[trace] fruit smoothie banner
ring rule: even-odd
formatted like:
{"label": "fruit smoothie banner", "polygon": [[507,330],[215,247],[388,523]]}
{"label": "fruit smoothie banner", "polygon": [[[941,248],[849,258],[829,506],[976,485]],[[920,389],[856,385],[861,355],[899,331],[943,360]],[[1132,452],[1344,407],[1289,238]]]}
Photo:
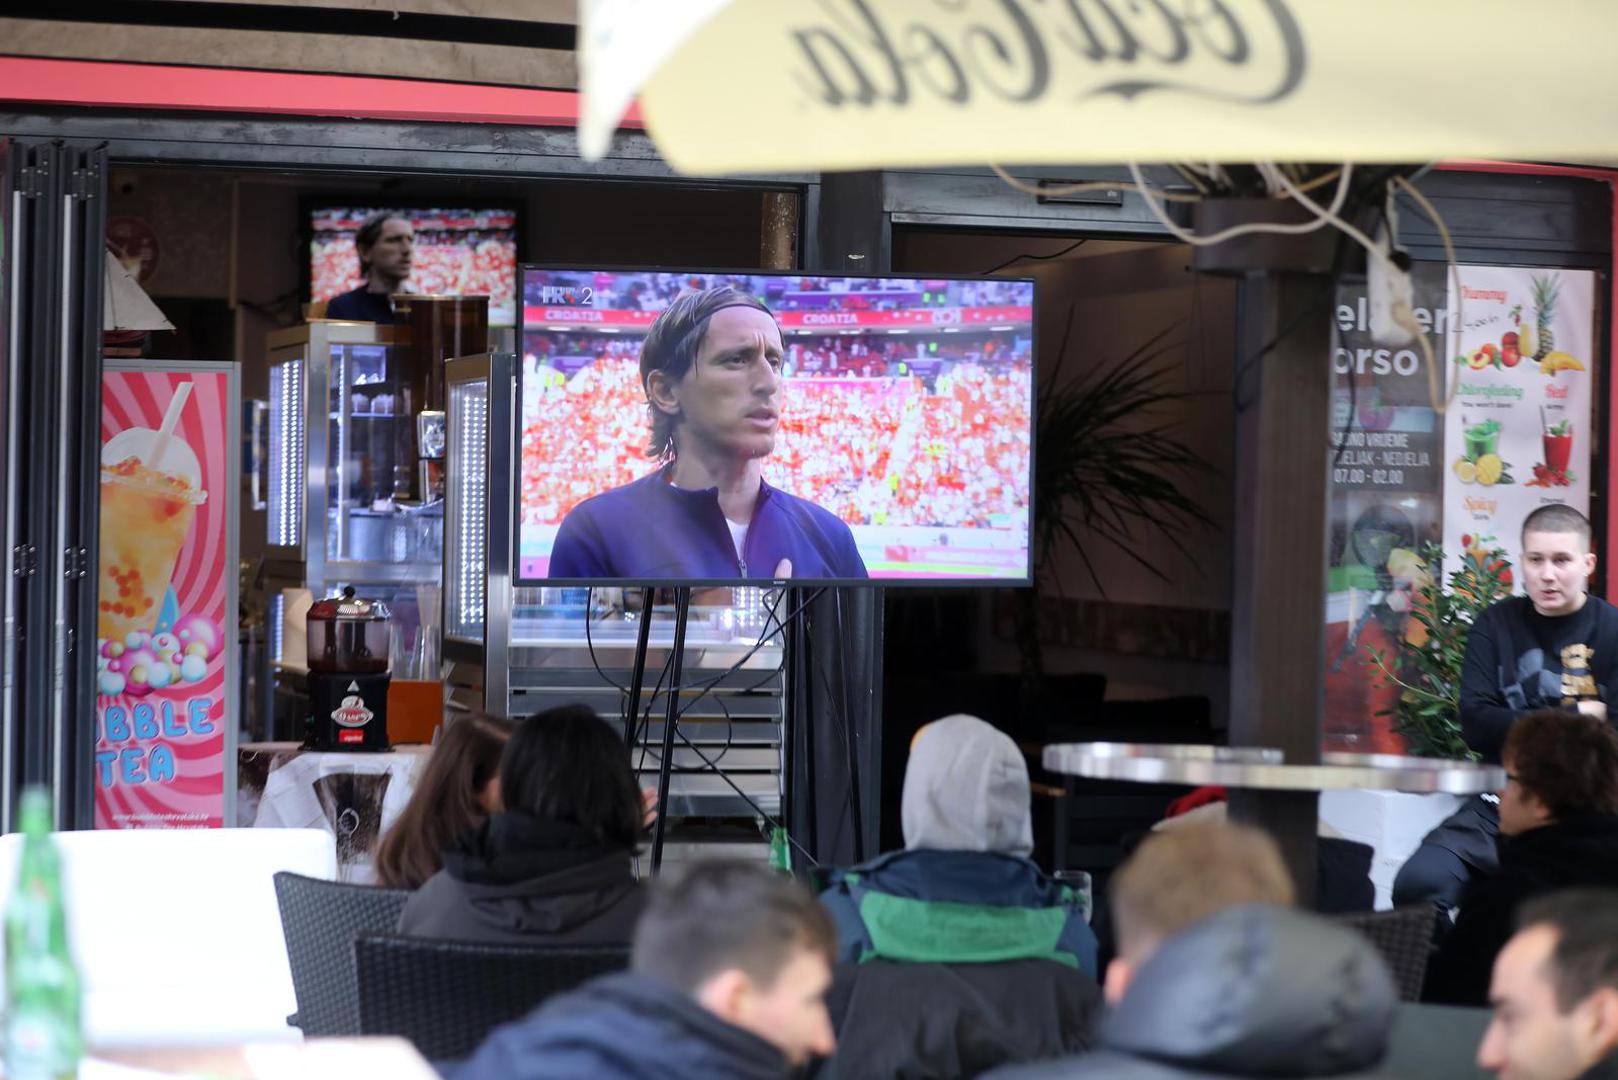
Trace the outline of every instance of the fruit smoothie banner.
{"label": "fruit smoothie banner", "polygon": [[236,490],[239,408],[235,364],[134,362],[107,366],[103,378],[95,768],[97,828],[221,827],[232,815],[237,708],[236,592],[237,584]]}
{"label": "fruit smoothie banner", "polygon": [[1514,568],[1519,558],[1521,521],[1538,506],[1559,502],[1589,513],[1593,406],[1592,377],[1600,358],[1596,350],[1595,273],[1582,270],[1462,266],[1450,291],[1450,307],[1457,312],[1458,332],[1449,336],[1446,353],[1451,401],[1444,422],[1444,542],[1447,577],[1463,551],[1503,548]]}

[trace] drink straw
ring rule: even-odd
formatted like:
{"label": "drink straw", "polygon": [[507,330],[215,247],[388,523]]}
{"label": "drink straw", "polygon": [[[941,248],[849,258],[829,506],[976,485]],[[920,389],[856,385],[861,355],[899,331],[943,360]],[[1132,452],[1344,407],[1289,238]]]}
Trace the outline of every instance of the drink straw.
{"label": "drink straw", "polygon": [[168,445],[192,390],[193,383],[188,381],[178,386],[169,404],[160,428],[144,463],[148,468],[159,470]]}

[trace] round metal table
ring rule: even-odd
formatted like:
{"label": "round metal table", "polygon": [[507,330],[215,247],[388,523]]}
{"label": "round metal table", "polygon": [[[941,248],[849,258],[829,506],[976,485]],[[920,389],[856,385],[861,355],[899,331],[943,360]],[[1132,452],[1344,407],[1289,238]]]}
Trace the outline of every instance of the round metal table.
{"label": "round metal table", "polygon": [[1452,760],[1376,754],[1325,753],[1320,764],[1286,764],[1279,749],[1251,747],[1222,747],[1186,744],[1142,744],[1093,742],[1048,745],[1043,752],[1043,766],[1054,772],[1097,779],[1196,785],[1218,785],[1245,790],[1315,792],[1342,790],[1369,790],[1467,795],[1495,791],[1505,784],[1504,768]]}

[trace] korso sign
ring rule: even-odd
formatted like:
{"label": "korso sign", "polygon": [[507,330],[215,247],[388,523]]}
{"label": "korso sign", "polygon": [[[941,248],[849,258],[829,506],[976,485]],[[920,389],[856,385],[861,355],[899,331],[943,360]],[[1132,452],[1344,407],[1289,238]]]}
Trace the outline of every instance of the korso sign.
{"label": "korso sign", "polygon": [[585,0],[580,55],[584,106],[579,140],[586,156],[604,155],[613,125],[638,89],[645,122],[666,159],[686,172],[836,169],[994,161],[1024,164],[1180,160],[1295,160],[1424,161],[1443,156],[1559,160],[1611,156],[1610,134],[1618,120],[1618,69],[1607,55],[1618,31],[1618,5],[1608,0],[1564,0],[1531,6],[1532,56],[1524,56],[1520,29],[1529,10],[1516,0],[1015,0],[703,0],[686,6],[639,0]]}

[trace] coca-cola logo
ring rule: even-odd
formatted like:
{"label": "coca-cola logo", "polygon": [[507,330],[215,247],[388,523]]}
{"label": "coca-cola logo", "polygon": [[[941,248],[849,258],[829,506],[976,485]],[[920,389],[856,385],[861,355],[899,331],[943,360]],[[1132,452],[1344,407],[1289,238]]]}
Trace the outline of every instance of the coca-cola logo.
{"label": "coca-cola logo", "polygon": [[1307,69],[1307,49],[1289,0],[911,0],[873,5],[871,0],[816,0],[810,19],[789,27],[799,62],[791,74],[812,101],[834,109],[886,105],[903,107],[923,97],[963,106],[978,98],[1033,104],[1053,96],[1075,101],[1108,94],[1129,100],[1154,91],[1171,91],[1212,100],[1259,105],[1283,100],[1299,86]]}

